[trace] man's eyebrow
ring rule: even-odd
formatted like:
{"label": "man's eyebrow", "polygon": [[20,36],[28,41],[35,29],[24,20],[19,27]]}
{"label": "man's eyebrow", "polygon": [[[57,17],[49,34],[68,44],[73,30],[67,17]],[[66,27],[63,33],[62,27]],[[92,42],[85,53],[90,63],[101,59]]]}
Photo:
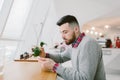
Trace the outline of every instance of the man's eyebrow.
{"label": "man's eyebrow", "polygon": [[68,30],[66,30],[61,31],[64,32]]}

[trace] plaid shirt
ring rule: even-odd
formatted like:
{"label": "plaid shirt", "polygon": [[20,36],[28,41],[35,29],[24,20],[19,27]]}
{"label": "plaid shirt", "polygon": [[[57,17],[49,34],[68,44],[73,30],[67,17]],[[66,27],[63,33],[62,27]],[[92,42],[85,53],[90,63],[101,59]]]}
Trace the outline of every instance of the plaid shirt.
{"label": "plaid shirt", "polygon": [[78,47],[78,46],[82,39],[85,35],[85,33],[81,33],[81,35],[79,35],[79,36],[72,44],[73,49],[74,48]]}

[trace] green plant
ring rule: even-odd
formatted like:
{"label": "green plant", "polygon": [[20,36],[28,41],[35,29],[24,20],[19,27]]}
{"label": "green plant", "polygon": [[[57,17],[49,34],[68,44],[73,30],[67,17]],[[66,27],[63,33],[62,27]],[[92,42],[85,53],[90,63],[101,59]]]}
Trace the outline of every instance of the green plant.
{"label": "green plant", "polygon": [[41,41],[40,45],[42,48],[44,44],[45,46],[45,44],[46,43],[42,42]]}
{"label": "green plant", "polygon": [[35,53],[32,55],[36,57],[39,56],[41,52],[39,48],[40,47],[36,47],[31,50]]}
{"label": "green plant", "polygon": [[39,56],[41,52],[40,48],[41,46],[42,48],[44,44],[45,46],[45,43],[44,42],[40,42],[40,47],[38,47],[37,45],[35,48],[32,48],[33,56],[37,57],[38,56]]}

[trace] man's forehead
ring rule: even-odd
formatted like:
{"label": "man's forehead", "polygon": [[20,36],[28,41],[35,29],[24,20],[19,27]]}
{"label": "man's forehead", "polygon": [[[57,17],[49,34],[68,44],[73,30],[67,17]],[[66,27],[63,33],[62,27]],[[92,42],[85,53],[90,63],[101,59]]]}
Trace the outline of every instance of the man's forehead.
{"label": "man's forehead", "polygon": [[64,26],[58,27],[60,28],[60,32],[69,31],[73,30],[72,29],[72,28],[66,25]]}

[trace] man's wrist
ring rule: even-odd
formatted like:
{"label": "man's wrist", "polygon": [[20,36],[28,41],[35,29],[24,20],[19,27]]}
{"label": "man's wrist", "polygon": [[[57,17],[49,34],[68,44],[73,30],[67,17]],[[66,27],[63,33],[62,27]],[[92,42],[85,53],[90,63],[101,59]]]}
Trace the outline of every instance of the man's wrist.
{"label": "man's wrist", "polygon": [[45,58],[50,58],[49,53],[44,53],[46,54]]}
{"label": "man's wrist", "polygon": [[53,67],[53,72],[57,73],[56,72],[56,71],[59,65],[59,63],[55,63]]}

